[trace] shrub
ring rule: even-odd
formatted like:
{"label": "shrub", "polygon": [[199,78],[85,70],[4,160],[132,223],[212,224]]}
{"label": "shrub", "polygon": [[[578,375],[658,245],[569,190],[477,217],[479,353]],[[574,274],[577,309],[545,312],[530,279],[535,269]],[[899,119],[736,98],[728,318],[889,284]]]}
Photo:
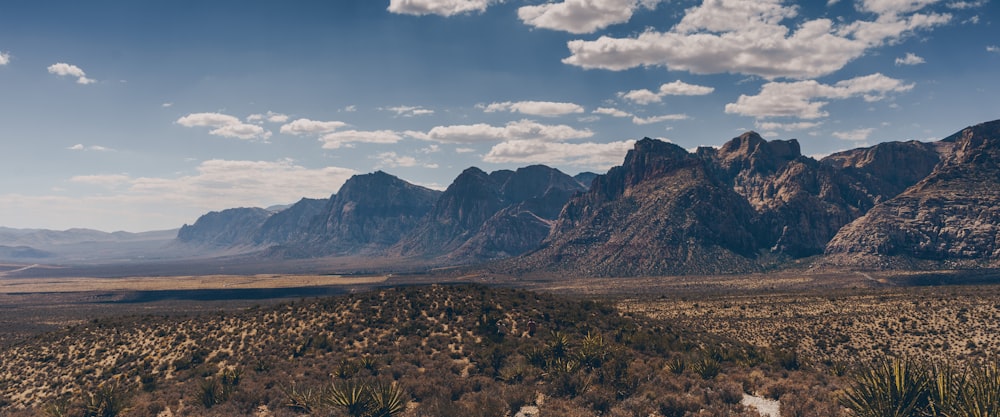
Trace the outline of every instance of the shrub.
{"label": "shrub", "polygon": [[861,369],[853,377],[843,399],[843,405],[854,412],[859,417],[904,417],[920,415],[928,409],[931,382],[927,370],[921,365],[908,359],[882,358]]}

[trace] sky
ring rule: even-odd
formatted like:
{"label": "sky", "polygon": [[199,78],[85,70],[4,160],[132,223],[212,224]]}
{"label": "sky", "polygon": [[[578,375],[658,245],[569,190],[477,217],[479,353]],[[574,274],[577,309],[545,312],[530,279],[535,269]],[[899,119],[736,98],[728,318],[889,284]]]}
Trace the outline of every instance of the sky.
{"label": "sky", "polygon": [[971,125],[1000,118],[1000,7],[995,0],[832,0],[828,1],[734,0],[194,0],[5,0],[0,7],[0,227],[62,229],[77,227],[130,232],[170,229],[193,223],[203,213],[227,208],[291,204],[303,197],[328,198],[351,176],[381,170],[418,185],[442,190],[464,169],[474,165],[488,172],[544,163],[572,175],[585,171],[602,173],[620,163],[636,139],[656,137],[692,150],[699,146],[718,146],[750,129],[769,140],[798,138],[804,154],[816,157],[886,141],[938,140]]}

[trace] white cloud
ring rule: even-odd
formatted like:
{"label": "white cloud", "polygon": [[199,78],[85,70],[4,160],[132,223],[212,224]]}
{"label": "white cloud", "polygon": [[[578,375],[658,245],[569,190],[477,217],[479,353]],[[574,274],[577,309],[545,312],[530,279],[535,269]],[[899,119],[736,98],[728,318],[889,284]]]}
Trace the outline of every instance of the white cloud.
{"label": "white cloud", "polygon": [[870,49],[894,42],[918,30],[931,28],[949,22],[950,14],[905,14],[923,7],[927,1],[903,1],[915,4],[909,7],[874,1],[867,2],[864,9],[882,11],[874,20],[838,23],[826,18],[797,22],[798,8],[779,0],[746,1],[740,0],[712,0],[688,9],[680,22],[667,32],[660,32],[650,29],[634,37],[622,38],[603,36],[595,40],[574,40],[567,43],[571,55],[562,61],[567,64],[588,68],[623,70],[640,66],[660,66],[699,74],[736,73],[760,76],[769,79],[784,77],[798,79],[814,78],[835,72]]}
{"label": "white cloud", "polygon": [[528,140],[561,141],[591,137],[594,133],[588,129],[581,130],[565,125],[547,125],[528,120],[511,122],[504,126],[494,126],[482,123],[470,125],[436,126],[426,133],[410,131],[405,133],[409,136],[425,140],[430,140],[445,143],[466,143],[499,142],[513,140]]}
{"label": "white cloud", "polygon": [[668,115],[653,116],[644,118],[637,116],[633,116],[632,120],[634,124],[640,125],[644,125],[658,123],[666,121],[670,121],[685,120],[689,118],[689,116],[685,114],[666,114]]}
{"label": "white cloud", "polygon": [[906,53],[905,57],[899,57],[895,59],[895,65],[899,66],[902,65],[917,65],[921,64],[926,63],[925,59],[912,53]]}
{"label": "white cloud", "polygon": [[394,112],[399,116],[407,117],[411,117],[425,115],[430,115],[434,114],[434,110],[424,108],[420,106],[398,106],[394,107],[381,108],[382,110],[386,110]]}
{"label": "white cloud", "polygon": [[185,223],[192,223],[205,212],[235,207],[262,207],[293,202],[303,197],[325,198],[336,192],[339,188],[355,171],[340,167],[309,168],[298,165],[292,160],[285,159],[274,161],[211,160],[202,162],[191,174],[168,177],[133,177],[122,174],[77,176],[69,179],[71,183],[103,186],[112,190],[103,194],[78,197],[63,195],[34,195],[0,194],[0,217],[19,224],[39,224],[46,228],[65,229],[72,227],[89,227],[108,231],[121,230],[140,231],[176,228]]}
{"label": "white cloud", "polygon": [[173,106],[173,103],[171,102],[165,102],[161,104],[162,109],[163,108],[169,108]]}
{"label": "white cloud", "polygon": [[82,144],[76,144],[66,148],[66,149],[70,150],[79,151],[92,151],[107,152],[114,151],[114,149],[98,145],[86,146]]}
{"label": "white cloud", "polygon": [[670,83],[662,84],[656,93],[647,89],[633,90],[626,93],[618,93],[619,96],[636,103],[644,105],[656,102],[661,102],[665,96],[674,95],[688,96],[705,95],[712,93],[715,89],[711,87],[689,84],[679,80]]}
{"label": "white cloud", "polygon": [[399,133],[389,130],[369,131],[347,130],[349,131],[335,132],[326,134],[319,138],[323,143],[322,148],[327,149],[337,149],[355,143],[364,143],[391,144],[399,142],[402,138]]}
{"label": "white cloud", "polygon": [[790,123],[768,122],[761,122],[759,121],[755,123],[757,129],[768,131],[774,131],[778,130],[789,131],[811,129],[819,126],[823,123],[817,122],[796,122]]}
{"label": "white cloud", "polygon": [[538,5],[523,6],[518,9],[518,16],[525,24],[535,27],[563,31],[576,34],[591,33],[614,24],[624,23],[630,20],[635,10],[642,6],[653,8],[660,0],[646,0],[642,1],[632,0],[564,0],[557,3],[550,2]]}
{"label": "white cloud", "polygon": [[209,134],[218,136],[243,139],[245,140],[254,139],[259,139],[266,140],[271,136],[271,132],[264,129],[260,126],[244,123],[238,118],[234,116],[218,113],[192,113],[178,119],[176,123],[186,127],[208,127],[215,128],[209,132]]}
{"label": "white cloud", "polygon": [[342,111],[347,112],[356,112],[357,110],[357,106],[355,105],[348,105],[342,109]]}
{"label": "white cloud", "polygon": [[1000,47],[999,47],[995,45],[990,45],[986,47],[987,52],[994,53],[1000,53]]}
{"label": "white cloud", "polygon": [[265,114],[253,114],[247,117],[247,121],[257,123],[264,121],[272,123],[284,123],[288,121],[289,117],[288,115],[272,112],[274,111],[269,111]]}
{"label": "white cloud", "polygon": [[447,17],[459,14],[475,13],[481,13],[485,11],[489,5],[500,0],[391,0],[387,10],[393,13],[415,15],[426,15],[433,14]]}
{"label": "white cloud", "polygon": [[984,5],[989,1],[985,0],[979,0],[977,1],[955,1],[947,3],[947,7],[952,9],[961,10],[976,8],[978,8]]}
{"label": "white cloud", "polygon": [[414,167],[419,166],[432,169],[438,168],[438,165],[433,163],[421,163],[415,158],[411,156],[401,156],[394,152],[384,152],[376,155],[375,158],[379,161],[377,167],[388,167],[392,168],[399,167]]}
{"label": "white cloud", "polygon": [[859,10],[866,11],[882,15],[895,15],[914,12],[934,3],[940,2],[940,0],[861,0],[857,6]]}
{"label": "white cloud", "polygon": [[9,53],[0,51],[0,66],[8,65],[10,61],[10,55]]}
{"label": "white cloud", "polygon": [[460,154],[465,153],[471,153],[475,152],[475,149],[471,148],[459,147],[461,148],[457,148],[454,150],[455,152]]}
{"label": "white cloud", "polygon": [[611,108],[599,107],[591,113],[606,115],[619,118],[632,117],[632,114],[615,108]]}
{"label": "white cloud", "polygon": [[483,159],[487,163],[505,163],[563,165],[583,166],[598,169],[606,169],[621,163],[625,155],[634,145],[635,140],[619,141],[608,143],[556,143],[537,140],[513,140],[500,143],[494,146]]}
{"label": "white cloud", "polygon": [[512,102],[509,101],[500,103],[496,102],[485,106],[484,112],[499,112],[501,111],[514,112],[530,115],[550,117],[584,112],[584,108],[578,104],[565,102],[535,101],[526,101]]}
{"label": "white cloud", "polygon": [[77,77],[77,84],[91,84],[97,82],[93,79],[87,78],[85,72],[79,67],[75,65],[64,63],[57,63],[49,66],[47,69],[49,73],[61,76]]}
{"label": "white cloud", "polygon": [[638,90],[632,90],[628,92],[619,93],[620,97],[638,104],[644,105],[662,101],[662,96],[647,89],[640,89]]}
{"label": "white cloud", "polygon": [[317,121],[301,118],[281,126],[280,133],[286,134],[297,135],[317,134],[328,133],[343,127],[347,127],[347,123],[336,121]]}
{"label": "white cloud", "polygon": [[863,141],[867,140],[870,135],[875,129],[873,128],[860,128],[855,130],[833,132],[832,135],[837,138],[842,140],[853,141]]}
{"label": "white cloud", "polygon": [[883,99],[887,94],[909,91],[915,86],[877,73],[841,81],[831,85],[822,84],[814,80],[791,82],[770,82],[763,85],[760,92],[753,96],[741,95],[735,103],[730,103],[725,106],[725,113],[763,118],[770,117],[794,117],[802,119],[815,119],[828,116],[827,112],[823,110],[829,99],[844,99],[860,96],[869,102]]}

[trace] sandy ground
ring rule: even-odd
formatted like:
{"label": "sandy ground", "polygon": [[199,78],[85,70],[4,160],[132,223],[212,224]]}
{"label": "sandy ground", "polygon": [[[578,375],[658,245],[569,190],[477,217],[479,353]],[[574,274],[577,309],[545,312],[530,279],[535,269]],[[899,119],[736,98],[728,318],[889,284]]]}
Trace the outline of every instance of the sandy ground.
{"label": "sandy ground", "polygon": [[320,286],[372,284],[386,281],[390,275],[356,276],[326,275],[220,275],[198,276],[104,278],[77,277],[73,278],[0,278],[0,293],[14,294],[33,293],[57,293],[91,291],[136,291],[181,290],[286,288]]}

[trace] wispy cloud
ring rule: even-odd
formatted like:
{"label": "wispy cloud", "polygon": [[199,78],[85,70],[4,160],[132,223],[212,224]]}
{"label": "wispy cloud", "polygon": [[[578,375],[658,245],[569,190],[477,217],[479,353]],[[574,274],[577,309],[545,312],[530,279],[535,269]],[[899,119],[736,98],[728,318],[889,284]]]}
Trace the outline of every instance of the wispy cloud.
{"label": "wispy cloud", "polygon": [[595,134],[589,129],[577,129],[567,125],[548,125],[529,120],[521,120],[509,123],[504,126],[494,126],[483,123],[468,125],[437,126],[427,132],[407,131],[407,135],[415,138],[446,143],[478,143],[499,142],[513,140],[528,140],[561,141],[591,137]]}
{"label": "wispy cloud", "polygon": [[656,102],[661,102],[664,97],[673,95],[678,96],[691,96],[706,95],[710,94],[714,91],[713,87],[690,84],[678,80],[670,83],[662,84],[657,93],[647,89],[634,90],[627,92],[621,92],[617,95],[624,99],[643,105],[650,104]]}
{"label": "wispy cloud", "polygon": [[347,126],[347,123],[339,121],[317,121],[304,118],[300,118],[281,126],[279,131],[283,134],[300,135],[328,133]]}
{"label": "wispy cloud", "polygon": [[410,117],[428,115],[432,115],[436,112],[434,110],[425,108],[421,106],[397,106],[393,107],[389,107],[381,108],[383,110],[394,112],[398,116],[406,117]]}
{"label": "wispy cloud", "polygon": [[832,135],[837,138],[842,140],[853,141],[864,141],[868,139],[870,135],[875,129],[873,128],[861,128],[848,131],[841,131],[833,132]]}
{"label": "wispy cloud", "polygon": [[391,0],[387,10],[393,13],[415,15],[438,15],[447,17],[455,15],[484,12],[491,4],[499,2],[503,0]]}

